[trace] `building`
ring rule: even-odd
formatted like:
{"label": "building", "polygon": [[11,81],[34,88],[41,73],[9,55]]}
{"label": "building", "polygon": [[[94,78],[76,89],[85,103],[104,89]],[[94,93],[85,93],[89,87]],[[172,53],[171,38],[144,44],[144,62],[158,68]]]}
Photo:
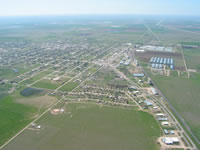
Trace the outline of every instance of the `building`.
{"label": "building", "polygon": [[135,51],[138,52],[144,53],[146,51],[142,49],[140,49],[142,50],[138,49]]}
{"label": "building", "polygon": [[165,144],[170,145],[179,144],[180,142],[180,140],[176,137],[165,137],[163,138],[162,139],[162,140]]}
{"label": "building", "polygon": [[165,117],[158,117],[157,120],[160,121],[167,121],[169,119]]}
{"label": "building", "polygon": [[152,87],[151,90],[153,94],[154,95],[158,95],[158,94],[155,88]]}
{"label": "building", "polygon": [[146,76],[142,73],[136,73],[132,75],[135,77],[142,77]]}
{"label": "building", "polygon": [[165,117],[165,114],[161,113],[157,113],[156,116],[157,117]]}
{"label": "building", "polygon": [[56,78],[51,79],[54,81],[59,81],[60,79],[60,77],[56,77]]}
{"label": "building", "polygon": [[163,143],[164,143],[168,145],[173,145],[173,142],[171,138],[166,137],[162,139]]}
{"label": "building", "polygon": [[163,64],[163,58],[160,59],[160,64]]}
{"label": "building", "polygon": [[160,63],[160,57],[158,57],[156,63]]}
{"label": "building", "polygon": [[173,70],[174,70],[174,65],[170,65],[170,69]]}
{"label": "building", "polygon": [[150,60],[150,63],[153,63],[154,57],[153,56]]}
{"label": "building", "polygon": [[169,126],[170,125],[169,122],[165,121],[161,122],[161,125],[164,126]]}
{"label": "building", "polygon": [[153,105],[152,102],[148,101],[150,100],[145,100],[144,103],[148,106],[152,106]]}
{"label": "building", "polygon": [[166,129],[164,129],[164,132],[167,136],[169,133],[170,132]]}

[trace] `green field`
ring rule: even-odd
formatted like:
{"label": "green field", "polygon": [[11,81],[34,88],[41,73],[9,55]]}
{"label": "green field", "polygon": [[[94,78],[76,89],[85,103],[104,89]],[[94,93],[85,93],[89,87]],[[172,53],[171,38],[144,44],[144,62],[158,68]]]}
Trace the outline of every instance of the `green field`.
{"label": "green field", "polygon": [[60,90],[63,91],[68,92],[72,91],[75,87],[79,85],[79,83],[75,82],[70,82],[68,83],[61,88]]}
{"label": "green field", "polygon": [[0,123],[0,145],[1,145],[7,141],[7,140],[13,136],[26,125],[32,120],[33,115],[36,111],[36,109],[34,107],[26,106],[22,104],[17,103],[14,101],[14,97],[10,96],[8,96],[0,100]]}
{"label": "green field", "polygon": [[187,64],[188,68],[191,69],[197,69],[195,70],[200,71],[200,49],[183,49],[183,50]]}
{"label": "green field", "polygon": [[8,150],[12,149],[19,150],[23,149],[36,150],[56,150],[54,149],[65,150],[67,149],[72,150],[123,150],[134,150],[132,149],[141,150],[155,150],[160,148],[156,143],[157,138],[161,135],[159,126],[155,120],[151,115],[147,113],[134,110],[115,107],[102,106],[94,104],[74,104],[70,103],[65,106],[66,113],[59,115],[52,115],[49,113],[44,116],[36,123],[41,125],[44,128],[39,131],[27,130],[24,132],[2,150]]}
{"label": "green field", "polygon": [[48,89],[55,89],[60,86],[59,82],[54,82],[50,80],[44,79],[40,81],[33,85],[33,87],[43,88]]}
{"label": "green field", "polygon": [[8,84],[2,84],[4,85],[0,85],[0,99],[6,96],[7,94],[8,96],[8,92],[12,86]]}
{"label": "green field", "polygon": [[47,71],[40,72],[40,73],[22,82],[22,84],[30,84],[48,75],[52,72],[51,70],[47,70]]}
{"label": "green field", "polygon": [[180,114],[189,125],[190,125],[191,129],[196,136],[200,139],[200,117],[199,119],[200,109],[199,111],[200,105],[199,101],[200,93],[200,74],[196,73],[193,73],[191,78],[190,79],[174,77],[172,76],[168,77],[164,76],[152,76],[153,79],[156,84],[174,107]]}
{"label": "green field", "polygon": [[[29,69],[25,69],[22,67],[0,67],[0,79],[12,79],[20,75],[21,74],[25,73],[26,72],[31,70]],[[12,69],[17,69],[17,72],[16,72]]]}

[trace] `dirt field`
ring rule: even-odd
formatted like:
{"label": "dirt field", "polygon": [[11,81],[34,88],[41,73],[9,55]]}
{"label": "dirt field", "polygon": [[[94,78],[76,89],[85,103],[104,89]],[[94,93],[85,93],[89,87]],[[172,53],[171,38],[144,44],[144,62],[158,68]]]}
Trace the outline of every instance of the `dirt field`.
{"label": "dirt field", "polygon": [[143,53],[141,52],[135,52],[135,55],[141,59],[139,60],[141,60],[147,63],[150,61],[151,57],[163,57],[177,59],[182,59],[182,57],[181,53],[167,52],[163,52],[151,51],[147,51]]}
{"label": "dirt field", "polygon": [[27,104],[33,106],[39,107],[43,106],[41,107],[45,108],[47,107],[56,101],[58,100],[54,97],[48,96],[40,96],[38,97],[30,97],[17,99],[16,102],[24,104]]}

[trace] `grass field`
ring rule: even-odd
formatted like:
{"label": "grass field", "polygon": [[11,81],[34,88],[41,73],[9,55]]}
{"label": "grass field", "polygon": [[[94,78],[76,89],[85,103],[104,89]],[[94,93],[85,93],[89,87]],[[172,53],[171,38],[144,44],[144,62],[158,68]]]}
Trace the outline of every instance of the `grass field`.
{"label": "grass field", "polygon": [[94,104],[73,104],[71,103],[66,105],[65,106],[66,113],[59,115],[52,115],[48,113],[37,122],[44,128],[39,131],[27,130],[14,140],[7,146],[2,150],[8,150],[12,149],[19,150],[23,149],[36,150],[56,150],[54,149],[65,150],[67,149],[72,150],[123,150],[121,149],[127,150],[137,149],[138,150],[155,150],[160,148],[156,143],[156,139],[160,136],[161,133],[158,125],[154,118],[148,113],[114,107],[102,106]]}
{"label": "grass field", "polygon": [[189,69],[197,69],[195,70],[200,71],[200,49],[183,49],[183,50],[187,64]]}
{"label": "grass field", "polygon": [[156,84],[174,107],[180,114],[190,126],[194,134],[200,139],[200,117],[199,119],[200,109],[199,111],[200,105],[199,101],[200,93],[200,74],[198,73],[193,73],[191,78],[190,79],[174,77],[172,76],[168,77],[164,76],[152,76],[153,79]]}
{"label": "grass field", "polygon": [[79,83],[75,82],[70,82],[68,83],[59,90],[63,91],[68,92],[72,91],[75,87],[79,85]]}
{"label": "grass field", "polygon": [[4,85],[0,85],[0,99],[6,96],[7,94],[8,96],[8,92],[12,86],[8,84],[2,84]]}
{"label": "grass field", "polygon": [[40,81],[33,85],[35,87],[49,89],[55,89],[60,86],[59,82],[54,82],[50,80],[44,79]]}
{"label": "grass field", "polygon": [[53,71],[50,70],[46,70],[48,71],[44,71],[34,76],[29,79],[26,80],[21,83],[23,84],[30,84],[48,75]]}
{"label": "grass field", "polygon": [[[8,67],[0,67],[0,79],[12,79],[18,76],[19,75],[24,73],[30,70],[31,69],[25,69],[22,67],[14,67],[16,68],[12,67],[14,68]],[[13,70],[16,69],[16,72]]]}
{"label": "grass field", "polygon": [[12,96],[8,96],[0,100],[0,123],[0,145],[1,145],[14,135],[20,130],[28,123],[32,120],[33,115],[36,111],[37,110],[33,107],[29,106],[25,106],[24,104],[20,104],[15,102],[13,97]]}

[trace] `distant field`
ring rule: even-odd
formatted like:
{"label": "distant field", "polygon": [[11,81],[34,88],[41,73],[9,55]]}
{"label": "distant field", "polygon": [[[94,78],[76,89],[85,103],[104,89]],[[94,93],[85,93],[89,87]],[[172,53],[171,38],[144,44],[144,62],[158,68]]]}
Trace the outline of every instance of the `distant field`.
{"label": "distant field", "polygon": [[51,115],[49,112],[36,123],[41,125],[42,127],[41,131],[27,130],[24,132],[2,150],[8,150],[12,149],[19,150],[25,149],[34,150],[67,150],[65,149],[74,150],[118,150],[130,150],[134,149],[139,150],[155,150],[160,148],[156,143],[156,139],[161,135],[160,129],[157,123],[153,117],[148,113],[114,107],[110,107],[93,104],[66,104],[65,107],[66,113],[62,115]]}
{"label": "distant field", "polygon": [[199,71],[200,71],[200,49],[183,49],[183,50],[187,64],[189,69],[195,69]]}
{"label": "distant field", "polygon": [[200,42],[181,42],[182,45],[189,45],[196,46],[200,46]]}
{"label": "distant field", "polygon": [[154,33],[161,42],[161,43],[166,44],[177,44],[182,42],[183,41],[188,41],[186,40],[193,41],[198,41],[200,36],[200,35],[191,33],[186,31],[186,32],[183,31],[179,28],[175,26],[176,27],[172,27],[164,24],[166,23],[164,21],[163,25],[159,26],[153,25],[155,26],[150,26],[150,27]]}
{"label": "distant field", "polygon": [[151,75],[153,79],[156,84],[174,107],[180,114],[190,126],[193,132],[199,139],[200,141],[200,120],[199,116],[200,112],[199,107],[200,109],[200,104],[199,100],[200,94],[200,74],[198,73],[193,73],[191,78],[189,79],[181,78],[170,76],[171,77],[161,76],[153,76]]}
{"label": "distant field", "polygon": [[26,73],[24,72],[30,71],[30,68],[16,67],[0,67],[0,79],[12,79],[16,77],[21,74]]}
{"label": "distant field", "polygon": [[48,71],[44,71],[28,79],[23,81],[22,84],[30,84],[48,75],[53,71],[49,70],[46,70]]}

